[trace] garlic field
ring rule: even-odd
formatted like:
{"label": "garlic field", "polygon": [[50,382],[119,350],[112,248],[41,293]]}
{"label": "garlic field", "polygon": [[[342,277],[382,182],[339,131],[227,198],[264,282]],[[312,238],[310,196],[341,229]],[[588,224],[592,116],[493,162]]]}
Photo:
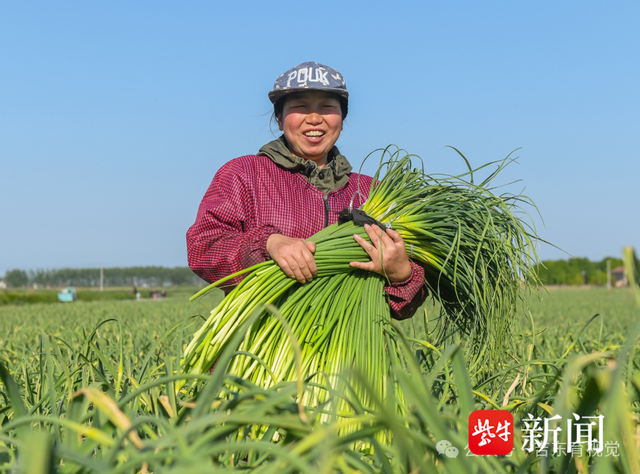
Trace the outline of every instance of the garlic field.
{"label": "garlic field", "polygon": [[[280,383],[266,390],[224,372],[235,353],[226,350],[211,375],[182,375],[180,358],[193,333],[202,325],[202,317],[190,318],[187,299],[28,305],[0,307],[0,472],[129,473],[289,472],[400,473],[554,472],[640,473],[640,352],[638,344],[640,313],[631,289],[551,290],[526,298],[515,345],[499,366],[469,366],[454,338],[434,347],[433,326],[439,310],[428,303],[411,319],[397,325],[392,336],[398,340],[402,364],[389,367],[390,394],[402,392],[408,411],[399,414],[392,400],[375,400],[376,410],[367,410],[350,387],[319,387],[348,402],[355,416],[300,404],[304,391],[317,390],[319,383]],[[468,425],[469,415],[476,410],[507,410],[514,416],[514,447],[509,455],[476,456],[466,447],[475,428]],[[349,435],[337,435],[350,426]]]}

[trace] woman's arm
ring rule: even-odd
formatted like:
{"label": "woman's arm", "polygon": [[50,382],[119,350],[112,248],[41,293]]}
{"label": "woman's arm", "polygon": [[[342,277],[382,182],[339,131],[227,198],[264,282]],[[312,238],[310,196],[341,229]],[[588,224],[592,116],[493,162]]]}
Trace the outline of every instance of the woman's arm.
{"label": "woman's arm", "polygon": [[387,295],[388,295],[391,314],[394,319],[402,320],[412,317],[424,302],[428,294],[424,279],[424,269],[418,264],[414,262],[410,262],[412,269],[411,275],[406,281],[398,282],[393,282],[384,288]]}
{"label": "woman's arm", "polygon": [[[233,161],[226,164],[217,172],[200,205],[195,222],[186,233],[187,241],[188,261],[190,268],[204,280],[212,282],[266,260],[270,258],[266,248],[267,239],[272,235],[280,233],[279,229],[271,225],[265,225],[253,227],[251,223],[255,222],[255,205],[252,199],[252,195],[244,184],[239,167]],[[236,284],[243,278],[240,276],[229,281],[230,286]]]}

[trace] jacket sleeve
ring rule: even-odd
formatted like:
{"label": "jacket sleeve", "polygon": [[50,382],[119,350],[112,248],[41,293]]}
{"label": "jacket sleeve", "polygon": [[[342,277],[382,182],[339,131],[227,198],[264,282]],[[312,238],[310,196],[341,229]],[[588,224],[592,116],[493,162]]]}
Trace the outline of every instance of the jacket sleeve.
{"label": "jacket sleeve", "polygon": [[[208,282],[213,282],[270,258],[266,250],[266,241],[271,234],[281,231],[272,225],[255,226],[255,204],[251,198],[252,194],[243,180],[241,170],[230,161],[217,172],[200,205],[195,222],[187,232],[187,249],[189,266],[195,273]],[[236,285],[244,277],[241,275],[229,281],[229,285]]]}
{"label": "jacket sleeve", "polygon": [[414,262],[410,261],[412,272],[411,276],[406,280],[402,282],[393,282],[384,288],[387,295],[391,311],[391,316],[395,319],[402,320],[412,317],[425,300],[427,295],[427,290],[424,279],[424,270],[421,266]]}

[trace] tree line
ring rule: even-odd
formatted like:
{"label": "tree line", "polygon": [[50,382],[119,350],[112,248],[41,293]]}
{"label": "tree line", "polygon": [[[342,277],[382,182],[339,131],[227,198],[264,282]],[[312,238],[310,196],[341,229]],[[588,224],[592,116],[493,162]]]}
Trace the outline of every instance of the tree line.
{"label": "tree line", "polygon": [[[612,269],[623,265],[622,259],[609,257],[597,262],[593,262],[585,258],[571,258],[567,260],[546,260],[535,266],[536,270],[544,285],[605,285],[607,281],[607,259]],[[153,287],[186,285],[193,286],[202,286],[205,282],[187,267],[177,267],[173,268],[161,267],[114,267],[104,269],[104,287],[149,286]],[[96,287],[100,285],[100,268],[84,268],[80,269],[64,268],[51,270],[41,269],[28,271],[17,269],[7,271],[3,280],[10,287],[22,287],[36,285],[44,287],[77,286],[82,287]]]}
{"label": "tree line", "polygon": [[618,258],[608,257],[598,262],[593,262],[585,258],[571,258],[567,260],[554,260],[544,261],[540,264],[536,265],[536,270],[543,284],[548,285],[581,285],[585,284],[594,285],[606,285],[607,281],[607,260],[609,261],[611,270],[623,265],[623,261]]}
{"label": "tree line", "polygon": [[[177,267],[173,268],[153,266],[149,267],[124,267],[103,268],[103,286],[108,287],[139,286],[148,286],[153,287],[187,285],[192,286],[200,286],[206,283],[187,267]],[[48,269],[28,270],[14,269],[6,272],[3,281],[10,287],[22,287],[36,285],[43,287],[77,286],[82,287],[100,287],[100,268],[64,268],[62,269]]]}

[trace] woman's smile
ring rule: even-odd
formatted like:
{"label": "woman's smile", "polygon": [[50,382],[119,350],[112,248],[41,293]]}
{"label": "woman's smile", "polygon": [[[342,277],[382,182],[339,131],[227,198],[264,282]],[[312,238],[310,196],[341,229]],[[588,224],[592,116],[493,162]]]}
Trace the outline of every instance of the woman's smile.
{"label": "woman's smile", "polygon": [[325,134],[325,132],[320,130],[311,130],[309,131],[303,132],[303,135],[312,143],[319,143],[324,138]]}

